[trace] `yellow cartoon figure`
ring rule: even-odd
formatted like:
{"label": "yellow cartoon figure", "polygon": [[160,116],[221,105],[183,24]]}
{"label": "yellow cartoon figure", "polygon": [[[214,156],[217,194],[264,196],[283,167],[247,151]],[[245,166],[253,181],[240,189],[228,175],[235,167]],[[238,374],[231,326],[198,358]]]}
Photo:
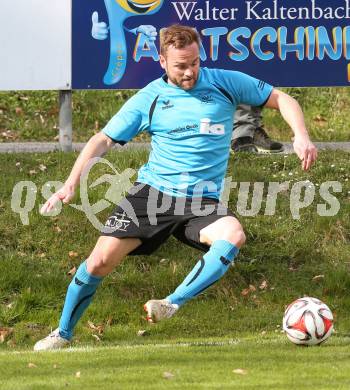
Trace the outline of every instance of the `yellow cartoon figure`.
{"label": "yellow cartoon figure", "polygon": [[162,2],[161,0],[152,1],[146,0],[130,1],[132,0],[116,0],[116,4],[117,2],[122,8],[128,12],[134,13],[137,14],[144,14],[149,13],[156,9]]}

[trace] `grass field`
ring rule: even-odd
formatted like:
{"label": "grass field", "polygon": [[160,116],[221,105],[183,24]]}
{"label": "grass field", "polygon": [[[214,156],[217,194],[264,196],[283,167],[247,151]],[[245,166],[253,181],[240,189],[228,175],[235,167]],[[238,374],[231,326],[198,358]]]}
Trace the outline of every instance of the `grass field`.
{"label": "grass field", "polygon": [[[146,299],[164,297],[179,284],[202,254],[198,250],[185,247],[172,238],[151,256],[130,257],[102,283],[93,303],[77,328],[76,337],[71,352],[36,354],[31,352],[34,342],[56,327],[67,286],[72,278],[68,273],[88,255],[99,234],[81,211],[66,205],[56,217],[43,217],[37,212],[43,200],[42,189],[47,180],[64,181],[76,157],[75,153],[23,154],[0,155],[0,251],[0,389],[96,388],[109,383],[108,388],[164,388],[311,389],[350,389],[349,375],[350,300],[349,252],[350,234],[350,164],[348,152],[321,152],[316,165],[309,173],[302,172],[297,157],[280,155],[267,157],[244,155],[231,157],[228,172],[236,182],[276,182],[308,180],[314,185],[316,194],[313,204],[300,211],[300,219],[293,219],[290,208],[290,189],[278,195],[276,213],[272,216],[264,215],[267,198],[265,187],[262,208],[253,218],[237,212],[239,189],[232,189],[229,203],[244,226],[248,239],[234,266],[219,283],[185,307],[172,319],[153,326],[145,324],[142,306]],[[315,296],[325,301],[334,312],[336,333],[324,346],[311,348],[299,348],[291,344],[281,332],[281,323],[285,306],[296,298],[305,295]],[[36,186],[32,208],[28,215],[29,225],[23,225],[19,214],[10,209],[13,187],[21,180],[31,181]],[[327,204],[320,194],[320,186],[327,180],[341,183],[341,192],[333,193],[339,204],[339,211],[333,216],[318,216],[317,204]],[[137,169],[148,157],[143,150],[111,153],[106,157],[121,172],[127,168]],[[89,190],[91,205],[103,198],[109,186],[105,183]],[[93,169],[89,183],[106,172],[106,166]],[[113,205],[97,214],[102,222],[112,209]],[[146,330],[145,336],[137,336],[139,330]],[[73,203],[81,204],[78,193]],[[25,192],[20,205],[25,204]],[[235,373],[236,368],[244,371]]]}
{"label": "grass field", "polygon": [[230,339],[177,342],[162,344],[129,345],[89,348],[79,348],[66,351],[39,353],[28,352],[10,353],[0,353],[0,373],[2,388],[9,390],[34,389],[95,389],[99,388],[118,389],[259,389],[296,389],[345,390],[350,387],[350,379],[348,373],[350,369],[349,349],[350,339],[335,337],[322,347],[308,348],[300,348],[288,343],[282,336],[273,334]]}
{"label": "grass field", "polygon": [[[0,141],[4,142],[17,141],[58,141],[58,93],[54,91],[38,91],[32,92],[20,91],[18,92],[0,92]],[[290,88],[285,90],[297,99],[305,112],[306,121],[310,134],[315,141],[349,141],[350,135],[348,120],[350,103],[350,88]],[[134,91],[73,91],[73,141],[78,142],[84,142],[92,135],[104,127],[107,122],[118,110],[126,99],[134,93]],[[264,110],[264,123],[271,136],[281,141],[290,141],[290,133],[287,126],[276,111],[270,110]],[[145,133],[136,139],[144,141],[149,139]]]}

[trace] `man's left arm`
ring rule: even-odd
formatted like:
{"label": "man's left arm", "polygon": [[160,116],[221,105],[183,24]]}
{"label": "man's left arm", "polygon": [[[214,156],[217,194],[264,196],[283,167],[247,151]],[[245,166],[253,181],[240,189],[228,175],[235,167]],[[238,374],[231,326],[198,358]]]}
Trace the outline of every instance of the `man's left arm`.
{"label": "man's left arm", "polygon": [[269,98],[264,107],[274,108],[279,110],[282,116],[291,128],[294,133],[294,138],[293,147],[296,153],[302,162],[302,170],[308,170],[315,161],[317,157],[317,150],[315,146],[311,141],[305,124],[303,113],[299,104],[294,98],[279,90],[273,89]]}

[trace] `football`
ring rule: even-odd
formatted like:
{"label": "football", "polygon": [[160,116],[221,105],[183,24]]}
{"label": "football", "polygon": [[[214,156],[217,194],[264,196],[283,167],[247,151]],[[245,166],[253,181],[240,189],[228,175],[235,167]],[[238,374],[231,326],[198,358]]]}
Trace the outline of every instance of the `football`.
{"label": "football", "polygon": [[289,305],[285,311],[283,319],[283,329],[291,342],[300,345],[316,345],[321,343],[328,339],[332,333],[333,329],[333,316],[331,311],[327,305],[317,298],[305,297],[296,300]]}

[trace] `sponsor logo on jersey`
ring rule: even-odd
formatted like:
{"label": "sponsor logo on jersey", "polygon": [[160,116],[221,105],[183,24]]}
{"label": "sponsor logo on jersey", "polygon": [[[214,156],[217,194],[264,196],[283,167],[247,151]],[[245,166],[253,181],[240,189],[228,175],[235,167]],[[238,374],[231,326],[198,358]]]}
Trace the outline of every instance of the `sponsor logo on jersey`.
{"label": "sponsor logo on jersey", "polygon": [[225,133],[225,126],[224,124],[216,123],[212,123],[211,119],[207,118],[202,118],[200,122],[200,133],[203,134],[207,134],[224,135]]}
{"label": "sponsor logo on jersey", "polygon": [[178,135],[183,135],[198,134],[198,131],[200,134],[225,135],[225,125],[218,123],[212,123],[211,119],[207,118],[202,118],[200,121],[200,126],[196,123],[184,125],[185,126],[179,126],[169,131],[169,134]]}
{"label": "sponsor logo on jersey", "polygon": [[163,110],[169,109],[174,107],[174,106],[171,102],[170,100],[163,100],[163,104],[162,109]]}
{"label": "sponsor logo on jersey", "polygon": [[184,126],[180,126],[174,129],[169,132],[170,134],[187,133],[188,131],[192,131],[199,128],[198,124],[194,123],[195,124],[188,124]]}

